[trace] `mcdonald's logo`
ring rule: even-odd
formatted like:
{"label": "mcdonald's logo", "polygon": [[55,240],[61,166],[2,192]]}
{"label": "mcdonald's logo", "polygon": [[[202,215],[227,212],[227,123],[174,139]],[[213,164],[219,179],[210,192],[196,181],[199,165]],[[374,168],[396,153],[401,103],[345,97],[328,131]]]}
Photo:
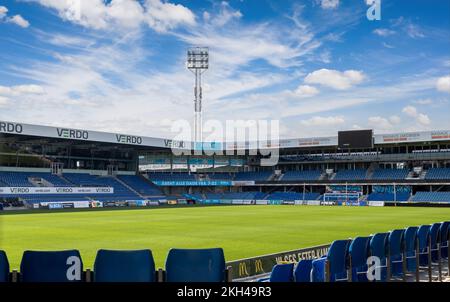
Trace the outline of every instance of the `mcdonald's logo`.
{"label": "mcdonald's logo", "polygon": [[247,266],[245,262],[240,262],[239,265],[239,277],[245,276],[249,276],[248,269],[247,271]]}
{"label": "mcdonald's logo", "polygon": [[257,259],[256,261],[255,259],[255,272],[256,274],[264,272],[262,261],[261,259]]}

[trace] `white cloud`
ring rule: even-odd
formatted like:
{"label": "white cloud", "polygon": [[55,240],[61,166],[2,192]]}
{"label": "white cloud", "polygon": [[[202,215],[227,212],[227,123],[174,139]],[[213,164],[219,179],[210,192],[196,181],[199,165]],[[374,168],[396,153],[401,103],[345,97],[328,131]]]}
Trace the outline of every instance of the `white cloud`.
{"label": "white cloud", "polygon": [[319,91],[316,87],[307,85],[300,85],[294,92],[295,95],[302,97],[310,97],[318,94],[319,92]]}
{"label": "white cloud", "polygon": [[195,15],[186,7],[180,4],[174,4],[157,0],[146,0],[142,2],[131,0],[113,0],[109,2],[105,2],[102,0],[80,0],[80,5],[76,6],[77,1],[45,0],[33,0],[42,5],[56,10],[61,18],[88,28],[107,30],[122,28],[135,28],[145,24],[159,32],[164,32],[174,28],[180,25],[195,25]]}
{"label": "white cloud", "polygon": [[424,126],[426,126],[430,124],[430,120],[428,116],[424,114],[420,113],[419,115],[418,113],[417,119],[416,119],[418,123],[419,123]]}
{"label": "white cloud", "polygon": [[373,33],[379,36],[385,37],[395,34],[396,32],[392,30],[384,28],[379,28],[374,30],[373,29]]}
{"label": "white cloud", "polygon": [[2,18],[6,17],[8,10],[5,6],[0,6],[0,19],[4,19]]}
{"label": "white cloud", "polygon": [[393,127],[391,123],[388,119],[378,116],[368,117],[368,125],[376,129],[386,130],[391,129]]}
{"label": "white cloud", "polygon": [[6,106],[9,102],[9,98],[1,96],[0,97],[0,107]]}
{"label": "white cloud", "polygon": [[342,72],[335,70],[324,69],[320,69],[313,72],[307,75],[305,79],[305,83],[314,84],[319,84],[333,88],[339,90],[345,90],[350,88],[354,85],[361,83],[365,78],[364,72],[353,70],[349,70]]}
{"label": "white cloud", "polygon": [[344,123],[345,123],[345,119],[341,116],[332,116],[326,117],[316,116],[307,120],[303,120],[299,122],[305,126],[313,126],[317,127],[326,126],[333,126],[340,125]]}
{"label": "white cloud", "polygon": [[389,121],[393,124],[400,124],[401,120],[401,118],[400,117],[396,115],[393,115],[389,117]]}
{"label": "white cloud", "polygon": [[319,2],[322,8],[325,9],[334,9],[338,7],[340,1],[338,0],[319,0]]}
{"label": "white cloud", "polygon": [[17,25],[23,28],[27,28],[30,25],[28,21],[24,19],[21,15],[15,15],[12,17],[7,17],[7,13],[8,11],[7,7],[3,6],[0,6],[0,21],[3,21],[8,23],[12,23]]}
{"label": "white cloud", "polygon": [[411,23],[405,27],[406,32],[408,35],[410,37],[414,39],[420,38],[424,38],[425,36],[425,35],[421,29],[420,28],[420,27]]}
{"label": "white cloud", "polygon": [[11,87],[5,86],[0,86],[0,95],[7,95],[14,96],[26,94],[41,94],[45,93],[44,89],[41,86],[33,84],[28,84],[30,85],[25,85],[9,86]]}
{"label": "white cloud", "polygon": [[403,108],[402,111],[404,113],[408,116],[413,117],[417,117],[418,113],[416,107],[412,106],[407,106]]}
{"label": "white cloud", "polygon": [[24,19],[21,15],[16,15],[10,18],[9,18],[7,22],[15,24],[23,28],[27,28],[30,25],[28,21]]}
{"label": "white cloud", "polygon": [[429,98],[425,98],[427,99],[420,99],[413,102],[413,103],[421,105],[429,105],[433,103],[433,101]]}
{"label": "white cloud", "polygon": [[426,126],[430,124],[431,122],[427,114],[419,113],[417,109],[413,106],[407,106],[403,108],[402,112],[406,114],[408,116],[414,118],[416,122],[423,126]]}
{"label": "white cloud", "polygon": [[216,26],[223,26],[229,22],[234,19],[239,19],[242,17],[242,13],[238,10],[236,10],[232,9],[228,3],[228,2],[223,1],[220,5],[221,6],[220,13],[217,15],[212,19],[212,23]]}
{"label": "white cloud", "polygon": [[437,82],[436,85],[437,90],[440,91],[450,93],[450,75],[448,76],[440,77]]}

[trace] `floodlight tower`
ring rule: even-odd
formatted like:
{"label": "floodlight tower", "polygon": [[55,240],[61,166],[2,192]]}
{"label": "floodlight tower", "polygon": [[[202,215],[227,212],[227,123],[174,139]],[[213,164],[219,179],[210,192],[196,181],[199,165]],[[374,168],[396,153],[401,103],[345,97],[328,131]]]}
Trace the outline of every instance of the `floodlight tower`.
{"label": "floodlight tower", "polygon": [[195,143],[194,147],[199,146],[197,144],[202,142],[202,96],[201,79],[201,75],[208,69],[209,65],[209,49],[206,47],[193,47],[188,49],[187,54],[187,68],[194,73],[195,77],[195,82],[194,93],[195,97],[194,102],[194,143]]}

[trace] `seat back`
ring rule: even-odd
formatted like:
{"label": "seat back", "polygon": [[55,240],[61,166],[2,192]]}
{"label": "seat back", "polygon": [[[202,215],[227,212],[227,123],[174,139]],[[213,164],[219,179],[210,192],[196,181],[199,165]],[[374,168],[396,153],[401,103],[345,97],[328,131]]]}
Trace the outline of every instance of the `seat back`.
{"label": "seat back", "polygon": [[353,267],[359,267],[363,266],[367,264],[367,259],[369,251],[369,242],[371,238],[372,237],[355,237],[350,244],[349,249],[349,256],[351,260],[351,263]]}
{"label": "seat back", "polygon": [[430,231],[431,226],[429,225],[423,225],[419,227],[417,233],[417,239],[419,251],[423,251],[428,247]]}
{"label": "seat back", "polygon": [[391,274],[394,276],[399,276],[403,274],[403,262],[402,264],[404,245],[404,237],[405,229],[397,229],[393,230],[389,233],[388,242],[388,249],[390,257],[391,263],[390,262],[391,268]]}
{"label": "seat back", "polygon": [[352,282],[365,281],[367,280],[366,274],[362,273],[367,271],[367,259],[369,255],[369,243],[372,237],[356,237],[351,241],[349,248],[349,257],[351,265],[352,271]]}
{"label": "seat back", "polygon": [[406,228],[404,235],[404,248],[405,256],[407,257],[406,262],[406,270],[410,272],[415,271],[416,267],[415,251],[416,247],[417,239],[417,233],[418,227],[412,226],[414,227],[410,227]]}
{"label": "seat back", "polygon": [[446,258],[448,257],[448,245],[449,235],[450,221],[444,221],[446,222],[442,222],[439,231],[439,241],[441,248],[441,257]]}
{"label": "seat back", "polygon": [[430,243],[432,251],[431,250],[432,256],[432,261],[435,262],[438,260],[439,256],[438,250],[439,232],[441,224],[442,223],[435,223],[431,225],[430,232]]}
{"label": "seat back", "polygon": [[388,240],[388,244],[389,248],[388,250],[391,258],[395,258],[400,257],[403,251],[403,239],[405,231],[404,229],[395,229],[397,230],[393,230],[389,233]]}
{"label": "seat back", "polygon": [[294,272],[294,281],[297,282],[310,282],[311,280],[311,276],[312,264],[313,260],[311,259],[306,259],[299,261],[296,266]]}
{"label": "seat back", "polygon": [[293,275],[294,263],[285,263],[283,264],[276,264],[273,268],[270,277],[270,282],[292,282],[293,280]]}
{"label": "seat back", "polygon": [[127,251],[109,250],[100,249],[97,253],[94,265],[94,282],[155,282],[155,265],[151,250],[131,250]]}
{"label": "seat back", "polygon": [[340,279],[341,275],[346,274],[347,266],[348,247],[349,247],[350,240],[335,240],[331,245],[328,252],[327,257],[327,261],[329,265],[329,271],[331,279],[335,276]]}
{"label": "seat back", "polygon": [[373,236],[370,242],[370,253],[372,256],[376,256],[380,258],[380,260],[382,260],[386,259],[388,250],[387,247],[389,233],[378,233],[374,235]]}
{"label": "seat back", "polygon": [[6,253],[2,250],[0,250],[0,282],[8,282],[9,280],[9,270],[10,272],[9,262]]}
{"label": "seat back", "polygon": [[21,282],[78,282],[82,280],[83,265],[80,254],[78,250],[67,250],[63,251],[24,251],[20,267],[21,273]]}
{"label": "seat back", "polygon": [[225,281],[225,260],[223,250],[220,248],[213,248],[211,249],[172,249],[170,250],[166,260],[166,280],[169,282],[221,282]]}

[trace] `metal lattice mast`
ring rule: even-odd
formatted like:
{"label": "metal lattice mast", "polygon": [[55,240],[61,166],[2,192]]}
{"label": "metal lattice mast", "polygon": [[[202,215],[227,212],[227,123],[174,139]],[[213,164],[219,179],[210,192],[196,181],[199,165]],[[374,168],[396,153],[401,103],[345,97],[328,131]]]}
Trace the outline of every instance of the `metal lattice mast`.
{"label": "metal lattice mast", "polygon": [[202,98],[201,75],[209,68],[209,51],[207,47],[193,47],[188,49],[187,56],[187,68],[193,72],[195,76],[194,98],[194,140],[195,146],[202,142]]}

